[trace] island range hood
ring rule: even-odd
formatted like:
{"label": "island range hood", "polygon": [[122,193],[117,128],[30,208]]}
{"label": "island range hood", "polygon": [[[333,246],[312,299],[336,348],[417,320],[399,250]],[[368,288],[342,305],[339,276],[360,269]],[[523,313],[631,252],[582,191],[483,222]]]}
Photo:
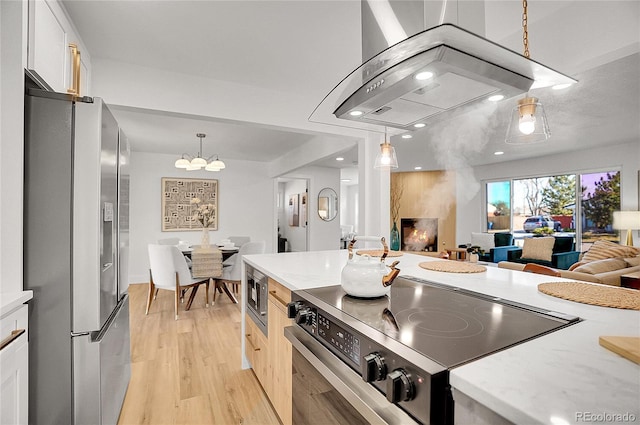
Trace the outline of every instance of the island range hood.
{"label": "island range hood", "polygon": [[[563,84],[574,84],[576,80],[452,23],[443,23],[421,31],[394,44],[367,60],[345,78],[327,95],[310,116],[310,121],[381,132],[387,126],[393,134],[415,129],[414,124],[429,124],[469,111],[491,96],[500,95],[507,99],[527,93],[531,89]],[[383,18],[375,17],[380,28],[388,21],[404,27],[407,18],[413,19],[412,25],[415,29],[415,16],[421,13],[397,13],[398,4],[410,4],[414,6],[423,2],[401,2],[374,0],[363,0],[363,56],[370,49],[371,39],[382,38],[368,30],[365,12],[374,4],[387,4],[386,12],[392,16]],[[429,10],[433,11],[433,1],[426,0],[421,12],[425,17],[419,22],[428,22]],[[446,19],[444,11],[454,3],[458,11],[462,2],[442,1],[440,20]],[[483,8],[483,2],[465,2]]]}

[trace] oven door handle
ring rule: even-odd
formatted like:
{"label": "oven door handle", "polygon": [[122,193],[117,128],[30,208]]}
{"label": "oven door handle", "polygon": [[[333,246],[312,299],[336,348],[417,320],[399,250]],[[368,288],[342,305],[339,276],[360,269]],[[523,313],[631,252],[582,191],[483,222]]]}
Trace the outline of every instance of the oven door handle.
{"label": "oven door handle", "polygon": [[396,405],[388,402],[386,397],[365,381],[355,372],[319,342],[298,326],[289,326],[284,329],[285,337],[291,342],[293,347],[325,378],[338,393],[371,424],[419,424]]}

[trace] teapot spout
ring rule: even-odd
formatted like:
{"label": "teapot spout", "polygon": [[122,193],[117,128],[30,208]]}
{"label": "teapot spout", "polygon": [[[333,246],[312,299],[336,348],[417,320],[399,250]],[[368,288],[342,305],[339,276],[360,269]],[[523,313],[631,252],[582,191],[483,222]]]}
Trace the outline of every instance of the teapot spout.
{"label": "teapot spout", "polygon": [[390,286],[398,275],[399,275],[400,271],[400,269],[396,268],[397,264],[399,264],[399,261],[394,261],[390,266],[390,272],[382,278],[382,283],[384,287]]}

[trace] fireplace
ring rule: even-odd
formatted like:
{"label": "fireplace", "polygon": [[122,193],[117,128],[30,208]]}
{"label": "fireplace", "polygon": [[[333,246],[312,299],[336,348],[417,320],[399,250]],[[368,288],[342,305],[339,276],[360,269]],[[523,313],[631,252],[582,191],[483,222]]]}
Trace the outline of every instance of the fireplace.
{"label": "fireplace", "polygon": [[437,238],[438,236],[438,218],[401,218],[401,228],[400,239],[402,251],[418,251],[437,252],[438,248]]}

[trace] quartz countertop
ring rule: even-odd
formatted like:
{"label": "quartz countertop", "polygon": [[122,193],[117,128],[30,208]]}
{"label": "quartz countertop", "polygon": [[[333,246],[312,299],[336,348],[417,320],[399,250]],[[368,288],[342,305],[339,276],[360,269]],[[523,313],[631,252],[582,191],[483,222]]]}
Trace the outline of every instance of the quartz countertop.
{"label": "quartz countertop", "polygon": [[6,292],[0,293],[0,317],[4,317],[4,316],[12,311],[17,307],[32,299],[34,293],[30,290],[26,291]]}
{"label": "quartz countertop", "polygon": [[[553,297],[538,292],[537,284],[544,282],[563,281],[567,279],[503,269],[488,264],[486,272],[469,274],[434,272],[418,267],[420,262],[439,259],[406,253],[392,260],[400,260],[401,275],[409,275],[579,317],[584,321],[482,358],[451,370],[450,381],[452,386],[512,422],[519,424],[550,424],[559,425],[589,422],[601,415],[605,419],[600,422],[640,422],[640,366],[600,346],[597,337],[606,335],[629,336],[640,336],[640,312],[582,304]],[[292,290],[306,289],[340,284],[340,272],[348,259],[347,250],[251,255],[243,257],[246,262]]]}

